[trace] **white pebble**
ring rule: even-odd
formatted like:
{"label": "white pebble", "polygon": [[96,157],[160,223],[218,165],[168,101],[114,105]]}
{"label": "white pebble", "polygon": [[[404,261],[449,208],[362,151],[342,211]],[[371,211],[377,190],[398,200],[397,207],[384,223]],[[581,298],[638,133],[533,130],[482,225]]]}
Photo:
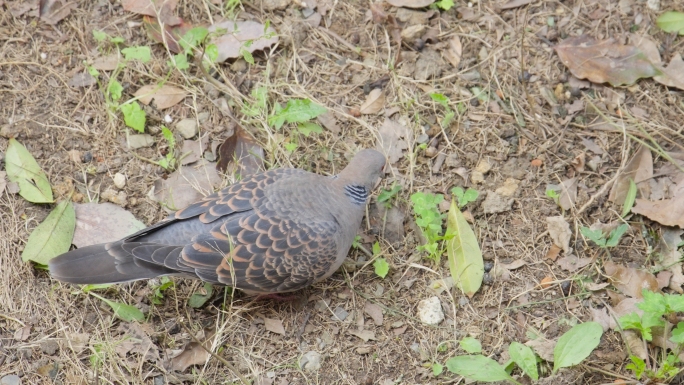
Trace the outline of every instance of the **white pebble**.
{"label": "white pebble", "polygon": [[123,189],[125,187],[126,183],[126,179],[124,175],[120,173],[116,173],[113,178],[113,182],[115,186],[119,189]]}
{"label": "white pebble", "polygon": [[427,299],[420,301],[418,305],[418,315],[422,322],[431,325],[436,325],[444,320],[444,315],[439,298],[440,297],[434,296]]}

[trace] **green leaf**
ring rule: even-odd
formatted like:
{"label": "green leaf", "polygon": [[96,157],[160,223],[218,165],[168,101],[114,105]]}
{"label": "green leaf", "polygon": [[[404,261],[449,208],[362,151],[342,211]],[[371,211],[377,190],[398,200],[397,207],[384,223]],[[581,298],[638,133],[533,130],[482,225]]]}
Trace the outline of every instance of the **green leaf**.
{"label": "green leaf", "polygon": [[50,184],[46,176],[34,158],[24,146],[12,137],[9,141],[5,156],[5,165],[8,179],[12,182],[16,182],[20,189],[19,194],[25,199],[33,203],[51,203],[54,201]]}
{"label": "green leaf", "polygon": [[192,49],[196,47],[205,39],[208,34],[208,29],[204,27],[194,27],[186,32],[183,36],[179,43],[186,53],[189,53]]}
{"label": "green leaf", "polygon": [[614,247],[618,244],[620,239],[625,232],[626,232],[630,225],[623,223],[616,228],[612,231],[611,231],[609,239],[606,242],[605,247]]}
{"label": "green leaf", "polygon": [[189,68],[190,67],[189,62],[185,53],[181,53],[173,56],[173,60],[168,61],[168,65],[171,67],[174,67],[180,70],[184,70]]}
{"label": "green leaf", "polygon": [[449,10],[455,5],[453,0],[440,0],[435,3],[435,4],[437,7],[442,9],[443,10],[447,11]]}
{"label": "green leaf", "polygon": [[161,131],[162,135],[165,139],[167,141],[168,145],[170,148],[174,148],[176,143],[175,140],[173,133],[166,126],[162,125],[161,127]]}
{"label": "green leaf", "polygon": [[108,34],[102,31],[94,30],[93,29],[92,33],[95,40],[99,43],[100,43],[108,39],[109,38]]}
{"label": "green leaf", "polygon": [[676,328],[671,331],[671,334],[670,341],[680,345],[684,344],[684,322],[679,322]]}
{"label": "green leaf", "polygon": [[204,291],[207,293],[203,295],[199,293],[194,293],[188,300],[188,305],[193,308],[199,308],[203,306],[206,302],[213,294],[213,286],[209,283],[204,283]]}
{"label": "green leaf", "polygon": [[637,187],[633,179],[629,179],[630,184],[625,199],[621,216],[624,217],[630,213],[635,201],[637,193]]}
{"label": "green leaf", "polygon": [[128,47],[121,50],[121,51],[124,56],[125,60],[129,61],[130,60],[138,60],[145,64],[151,60],[151,52],[149,47],[145,46],[134,46],[132,47]]}
{"label": "green leaf", "polygon": [[431,93],[430,96],[432,100],[438,103],[444,107],[444,108],[449,109],[449,98],[444,95],[445,94],[437,93]]}
{"label": "green leaf", "polygon": [[240,52],[240,53],[245,61],[253,66],[255,63],[252,53],[248,50],[244,48],[241,47]]}
{"label": "green leaf", "polygon": [[536,356],[532,349],[529,347],[520,343],[513,341],[509,347],[509,354],[511,358],[521,369],[526,374],[535,381],[537,381],[539,377],[537,366],[537,361]]}
{"label": "green leaf", "polygon": [[665,299],[667,310],[667,312],[684,312],[684,295],[679,295],[665,294]]}
{"label": "green leaf", "polygon": [[376,275],[384,279],[387,275],[389,271],[389,265],[385,259],[386,258],[377,258],[374,262],[373,264]]}
{"label": "green leaf", "polygon": [[372,249],[373,256],[374,255],[380,255],[381,253],[381,249],[380,245],[378,241],[377,241],[373,244]]}
{"label": "green leaf", "polygon": [[632,362],[631,364],[626,364],[625,368],[633,371],[637,380],[640,380],[646,368],[646,365],[644,361],[640,358],[636,356],[632,355],[628,356]]}
{"label": "green leaf", "polygon": [[433,374],[435,377],[440,375],[443,372],[444,366],[438,363],[433,363],[432,366],[432,370]]}
{"label": "green leaf", "polygon": [[665,314],[667,310],[667,305],[665,297],[662,294],[653,292],[644,288],[642,291],[643,301],[637,304],[637,307],[645,312],[651,313],[659,317]]}
{"label": "green leaf", "polygon": [[136,101],[134,101],[128,104],[121,105],[120,108],[124,116],[124,120],[126,125],[134,129],[139,132],[143,133],[146,121],[146,116],[144,111]]}
{"label": "green leaf", "polygon": [[205,54],[209,61],[213,63],[217,62],[219,54],[219,52],[218,48],[216,44],[210,44],[206,46],[205,50]]}
{"label": "green leaf", "polygon": [[290,99],[285,108],[274,113],[268,120],[269,124],[273,126],[277,129],[285,122],[290,123],[298,123],[307,121],[327,112],[327,109],[315,103],[308,99]]}
{"label": "green leaf", "polygon": [[472,337],[466,337],[459,341],[459,345],[468,353],[481,353],[482,349],[480,341]]}
{"label": "green leaf", "polygon": [[75,228],[76,221],[74,207],[68,199],[59,203],[50,213],[41,224],[36,227],[29,237],[22,254],[22,258],[23,262],[32,261],[40,264],[47,265],[48,261],[54,257],[68,251],[71,245]]}
{"label": "green leaf", "polygon": [[115,79],[111,79],[107,87],[107,93],[109,94],[111,99],[115,102],[119,100],[121,98],[123,89],[122,85],[116,80]]}
{"label": "green leaf", "polygon": [[453,357],[446,361],[446,367],[451,372],[472,380],[488,382],[502,381],[506,380],[513,381],[512,377],[508,374],[502,366],[495,361],[487,357],[480,355],[470,355],[468,356],[459,356]]}
{"label": "green leaf", "polygon": [[642,320],[640,316],[635,312],[633,312],[628,314],[624,315],[618,319],[619,324],[622,329],[633,329],[638,330],[641,334],[643,339],[647,341],[652,341],[652,336],[650,327],[646,327],[642,324]]}
{"label": "green leaf", "polygon": [[481,251],[478,244],[477,238],[453,199],[451,205],[447,218],[447,235],[446,246],[450,271],[455,284],[462,292],[471,297],[478,291],[481,286],[484,275],[484,264]]}
{"label": "green leaf", "polygon": [[676,32],[680,35],[684,35],[684,12],[670,11],[664,13],[656,19],[656,23],[662,30],[669,33],[672,32]]}
{"label": "green leaf", "polygon": [[553,373],[556,373],[560,368],[573,366],[578,364],[587,357],[598,345],[603,332],[602,326],[596,322],[588,322],[576,325],[563,335],[560,338],[554,349],[554,364]]}
{"label": "green leaf", "polygon": [[110,283],[106,283],[108,284],[87,284],[82,286],[81,289],[84,293],[87,293],[93,290],[104,289],[106,289],[114,285]]}
{"label": "green leaf", "polygon": [[396,195],[401,189],[401,185],[396,184],[395,183],[390,190],[387,190],[383,189],[378,195],[377,201],[380,202],[384,202],[388,201]]}
{"label": "green leaf", "polygon": [[309,122],[298,123],[298,131],[304,135],[308,137],[312,132],[315,133],[319,134],[323,132],[323,128],[319,125],[315,123]]}
{"label": "green leaf", "polygon": [[603,247],[607,244],[603,234],[602,230],[598,229],[594,230],[584,226],[583,225],[580,229],[580,233],[587,238],[592,241],[599,246]]}
{"label": "green leaf", "polygon": [[453,195],[457,197],[459,207],[462,208],[469,203],[477,200],[479,193],[476,189],[469,188],[465,191],[460,187],[454,187],[451,191]]}
{"label": "green leaf", "polygon": [[110,42],[114,44],[120,44],[125,42],[125,39],[122,37],[110,37]]}
{"label": "green leaf", "polygon": [[140,322],[145,319],[144,314],[137,308],[133,306],[125,304],[112,301],[109,300],[92,292],[90,292],[91,295],[102,300],[113,309],[115,315],[122,320],[128,322],[136,321]]}

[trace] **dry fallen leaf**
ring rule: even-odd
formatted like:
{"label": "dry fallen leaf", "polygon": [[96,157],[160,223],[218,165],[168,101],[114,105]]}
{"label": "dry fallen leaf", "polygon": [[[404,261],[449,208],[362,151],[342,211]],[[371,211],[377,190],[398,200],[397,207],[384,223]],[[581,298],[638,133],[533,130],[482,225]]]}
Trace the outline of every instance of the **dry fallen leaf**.
{"label": "dry fallen leaf", "polygon": [[382,125],[378,130],[379,136],[379,143],[377,147],[380,151],[387,155],[390,164],[394,164],[403,157],[404,151],[408,149],[408,144],[407,142],[409,134],[408,128],[397,122],[386,118]]}
{"label": "dry fallen leaf", "polygon": [[365,101],[359,108],[359,112],[362,114],[375,114],[381,111],[385,105],[385,95],[382,89],[375,88],[367,96]]}
{"label": "dry fallen leaf", "polygon": [[108,71],[116,69],[119,63],[119,57],[118,53],[114,53],[106,56],[100,57],[94,60],[92,65],[95,69],[103,71]]}
{"label": "dry fallen leaf", "polygon": [[517,8],[531,3],[535,1],[536,0],[510,0],[504,4],[497,7],[500,10],[505,10]]}
{"label": "dry fallen leaf", "polygon": [[636,206],[630,210],[634,213],[643,215],[654,221],[666,226],[679,226],[680,228],[684,228],[684,192],[680,192],[679,195],[671,199],[665,199],[655,202],[642,199],[636,199]]}
{"label": "dry fallen leaf", "polygon": [[629,160],[625,167],[617,178],[611,190],[609,197],[610,201],[620,204],[624,203],[630,184],[630,179],[636,183],[641,197],[647,199],[650,193],[647,181],[653,177],[653,160],[651,152],[646,146],[641,146],[635,153],[633,157]]}
{"label": "dry fallen leaf", "polygon": [[80,248],[91,245],[102,243],[112,242],[134,233],[146,227],[144,224],[136,219],[133,214],[119,206],[111,203],[89,203],[81,204],[75,203],[76,223],[72,244]]}
{"label": "dry fallen leaf", "polygon": [[552,244],[549,249],[544,258],[546,260],[548,260],[554,262],[558,257],[560,253],[561,249],[560,247],[554,244]]}
{"label": "dry fallen leaf", "polygon": [[370,316],[372,318],[375,325],[380,326],[383,324],[383,315],[381,307],[377,305],[367,301],[364,307],[364,312]]}
{"label": "dry fallen leaf", "polygon": [[684,61],[679,53],[673,54],[673,56],[668,66],[664,68],[662,67],[660,68],[663,74],[654,77],[654,80],[660,83],[669,87],[673,87],[684,91]]}
{"label": "dry fallen leaf", "polygon": [[211,356],[207,350],[209,346],[208,340],[206,343],[206,349],[200,344],[196,342],[190,342],[179,355],[171,359],[167,370],[173,371],[184,372],[189,367],[193,365],[203,365]]}
{"label": "dry fallen leaf", "polygon": [[214,33],[220,29],[227,32],[219,37],[214,41],[218,49],[218,55],[217,62],[222,62],[229,58],[237,58],[243,56],[243,50],[251,53],[258,50],[262,50],[277,43],[279,39],[275,29],[271,26],[267,28],[262,24],[255,21],[224,21],[213,25],[208,28],[210,33]]}
{"label": "dry fallen leaf", "polygon": [[166,45],[170,51],[177,54],[183,51],[183,48],[181,47],[179,42],[188,31],[194,26],[181,20],[180,24],[174,25],[164,24],[164,36],[162,36],[162,29],[156,17],[148,16],[143,16],[143,25],[150,39],[158,43],[161,43]]}
{"label": "dry fallen leaf", "polygon": [[373,331],[369,330],[364,330],[360,331],[349,331],[349,334],[356,336],[364,341],[364,342],[368,342],[370,340],[376,340],[375,334]]}
{"label": "dry fallen leaf", "polygon": [[177,4],[178,0],[122,0],[121,3],[124,10],[130,12],[153,17],[158,17],[160,21],[164,24],[172,26],[175,26],[181,23],[181,19],[172,14]]}
{"label": "dry fallen leaf", "polygon": [[563,249],[564,253],[568,254],[570,251],[570,246],[569,246],[572,235],[569,223],[565,219],[563,216],[556,216],[554,217],[547,217],[546,219],[549,233],[555,245]]}
{"label": "dry fallen leaf", "polygon": [[42,0],[40,6],[40,19],[49,24],[54,25],[68,16],[72,9],[76,9],[78,5],[76,2],[67,0]]}
{"label": "dry fallen leaf", "polygon": [[654,292],[658,290],[658,283],[654,275],[646,271],[615,264],[611,261],[606,261],[604,264],[604,269],[613,284],[618,290],[624,294],[634,298],[642,298],[642,291],[644,288]]}
{"label": "dry fallen leaf", "polygon": [[656,265],[657,268],[666,269],[673,273],[669,280],[669,288],[681,294],[684,292],[681,285],[684,285],[684,275],[682,271],[682,253],[678,250],[678,246],[682,241],[681,237],[684,232],[682,229],[670,228],[665,228],[662,232],[659,243],[655,252],[659,253],[661,258]]}
{"label": "dry fallen leaf", "polygon": [[134,96],[139,97],[139,101],[147,106],[154,100],[156,108],[160,110],[174,106],[183,100],[187,94],[184,90],[174,86],[166,85],[159,87],[156,85],[147,85],[142,87],[137,91],[135,92]]}
{"label": "dry fallen leaf", "polygon": [[225,140],[218,150],[219,159],[217,165],[217,169],[222,172],[227,172],[228,167],[233,161],[239,166],[239,174],[243,177],[251,175],[264,170],[264,162],[263,164],[264,154],[263,149],[256,141],[250,133],[240,126],[236,126],[234,134]]}
{"label": "dry fallen leaf", "polygon": [[151,192],[151,198],[162,204],[166,210],[171,211],[179,210],[201,199],[205,196],[214,192],[215,188],[221,184],[222,179],[218,174],[214,163],[208,162],[205,160],[201,160],[194,166],[182,166],[172,173],[166,180],[160,179],[156,181]]}
{"label": "dry fallen leaf", "polygon": [[159,349],[157,345],[155,345],[149,337],[154,332],[148,324],[140,324],[136,322],[129,323],[122,323],[119,328],[119,331],[123,332],[124,335],[121,341],[115,345],[114,349],[121,357],[125,358],[127,354],[132,353],[138,354],[145,358],[145,360],[156,363],[160,360]]}
{"label": "dry fallen leaf", "polygon": [[560,195],[558,203],[560,207],[564,210],[569,210],[574,207],[577,198],[578,178],[573,178],[562,181],[560,185],[561,189]]}
{"label": "dry fallen leaf", "polygon": [[550,277],[551,276],[546,276],[540,281],[540,285],[542,289],[545,289],[551,287],[552,284],[550,283],[554,281],[554,278]]}
{"label": "dry fallen leaf", "polygon": [[267,330],[274,333],[282,335],[285,335],[285,330],[283,324],[281,320],[274,319],[264,318],[264,325],[266,329]]}
{"label": "dry fallen leaf", "polygon": [[537,355],[546,361],[550,362],[554,362],[554,349],[557,343],[557,340],[547,340],[543,338],[539,337],[539,338],[532,340],[526,342],[525,345],[531,347]]}
{"label": "dry fallen leaf", "polygon": [[340,134],[341,130],[337,123],[334,113],[332,111],[328,111],[318,116],[317,119],[323,126],[330,131],[335,134]]}
{"label": "dry fallen leaf", "polygon": [[556,262],[559,267],[570,272],[574,272],[586,266],[592,262],[592,258],[584,257],[586,258],[579,258],[574,255],[568,255],[561,258],[556,261]]}
{"label": "dry fallen leaf", "polygon": [[449,39],[447,49],[443,53],[447,60],[451,63],[454,68],[458,68],[462,57],[462,45],[460,39],[458,35],[454,35]]}
{"label": "dry fallen leaf", "polygon": [[583,35],[576,37],[570,37],[555,46],[555,50],[563,63],[576,78],[587,79],[595,83],[608,83],[614,86],[634,84],[640,78],[648,78],[659,74],[659,72],[643,53],[636,47],[618,43],[615,39],[610,39],[599,41],[587,35]]}
{"label": "dry fallen leaf", "polygon": [[432,4],[436,0],[386,0],[389,4],[396,7],[419,8],[423,8],[428,6]]}

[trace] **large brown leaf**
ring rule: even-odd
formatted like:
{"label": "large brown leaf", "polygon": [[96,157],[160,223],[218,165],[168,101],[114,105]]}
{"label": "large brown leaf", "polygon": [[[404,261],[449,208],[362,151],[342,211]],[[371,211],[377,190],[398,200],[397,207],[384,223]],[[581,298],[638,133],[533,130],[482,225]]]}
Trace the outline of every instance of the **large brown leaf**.
{"label": "large brown leaf", "polygon": [[177,4],[178,0],[122,0],[121,2],[124,9],[125,10],[130,12],[157,18],[158,17],[160,21],[166,25],[175,26],[181,24],[182,20],[174,15],[173,12]]}
{"label": "large brown leaf", "polygon": [[576,36],[566,39],[556,46],[555,49],[564,65],[566,65],[574,76],[581,79],[587,79],[596,83],[608,83],[614,86],[634,84],[638,79],[652,77],[661,73],[637,47],[620,44],[614,39],[610,39],[599,41],[587,35]]}
{"label": "large brown leaf", "polygon": [[263,149],[249,133],[245,129],[240,126],[236,126],[234,134],[225,140],[218,149],[219,157],[216,168],[222,172],[226,172],[228,165],[234,161],[240,167],[239,174],[244,177],[264,170],[264,162],[263,164],[264,154]]}
{"label": "large brown leaf", "polygon": [[666,226],[679,226],[680,228],[684,228],[684,193],[683,193],[671,199],[665,199],[658,201],[650,201],[643,199],[636,199],[636,206],[632,208],[632,212],[634,213],[643,215],[654,221]]}

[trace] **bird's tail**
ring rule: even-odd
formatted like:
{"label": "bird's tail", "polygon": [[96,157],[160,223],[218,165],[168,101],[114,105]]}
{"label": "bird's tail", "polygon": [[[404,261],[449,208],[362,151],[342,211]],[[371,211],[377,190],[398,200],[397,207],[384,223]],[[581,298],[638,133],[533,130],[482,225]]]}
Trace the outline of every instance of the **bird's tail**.
{"label": "bird's tail", "polygon": [[170,269],[135,258],[131,253],[124,248],[123,242],[115,242],[88,246],[77,249],[58,256],[49,261],[48,265],[51,275],[60,281],[77,284],[94,284],[119,283],[151,278],[174,273]]}

